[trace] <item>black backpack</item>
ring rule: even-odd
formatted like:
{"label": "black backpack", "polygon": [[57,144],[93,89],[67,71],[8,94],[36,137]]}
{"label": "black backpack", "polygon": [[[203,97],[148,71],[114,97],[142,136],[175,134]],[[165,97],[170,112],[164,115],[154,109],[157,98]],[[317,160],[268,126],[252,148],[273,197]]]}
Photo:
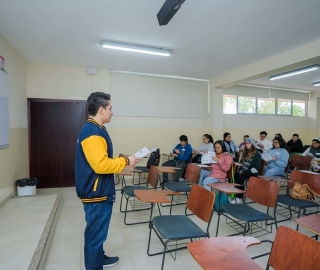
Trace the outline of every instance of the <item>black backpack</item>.
{"label": "black backpack", "polygon": [[158,166],[159,162],[159,158],[160,152],[159,147],[158,149],[154,151],[151,153],[149,158],[147,162],[147,168],[151,169],[150,168],[152,165],[157,166]]}

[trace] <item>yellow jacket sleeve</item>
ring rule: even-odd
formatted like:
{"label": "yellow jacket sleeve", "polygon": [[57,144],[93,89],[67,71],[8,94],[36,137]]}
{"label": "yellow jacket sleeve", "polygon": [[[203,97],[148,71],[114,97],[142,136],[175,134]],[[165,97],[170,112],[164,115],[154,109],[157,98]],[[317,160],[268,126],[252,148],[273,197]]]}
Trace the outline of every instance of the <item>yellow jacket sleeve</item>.
{"label": "yellow jacket sleeve", "polygon": [[94,135],[87,138],[81,142],[82,147],[85,156],[92,169],[98,174],[105,174],[121,172],[126,165],[126,161],[124,157],[116,158],[110,158],[108,157],[106,140],[99,136]]}

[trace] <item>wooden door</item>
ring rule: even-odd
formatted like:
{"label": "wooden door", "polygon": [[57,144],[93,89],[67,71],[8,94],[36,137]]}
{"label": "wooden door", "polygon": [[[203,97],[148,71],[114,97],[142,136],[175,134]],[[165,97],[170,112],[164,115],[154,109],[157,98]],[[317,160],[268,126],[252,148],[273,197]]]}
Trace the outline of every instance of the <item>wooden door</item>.
{"label": "wooden door", "polygon": [[85,122],[87,118],[86,105],[86,101],[71,101],[43,99],[28,99],[29,139],[29,165],[30,177],[36,177],[39,179],[38,188],[70,187],[75,185],[75,149],[77,137],[82,126]]}

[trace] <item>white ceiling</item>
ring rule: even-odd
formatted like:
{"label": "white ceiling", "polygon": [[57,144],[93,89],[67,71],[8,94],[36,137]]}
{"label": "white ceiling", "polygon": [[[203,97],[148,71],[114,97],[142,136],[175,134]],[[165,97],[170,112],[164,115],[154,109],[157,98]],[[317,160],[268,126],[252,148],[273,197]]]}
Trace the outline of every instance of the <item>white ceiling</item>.
{"label": "white ceiling", "polygon": [[[159,26],[156,15],[163,4],[164,0],[8,0],[0,0],[0,33],[20,54],[28,62],[74,66],[89,66],[99,68],[206,79],[210,79],[310,43],[320,39],[320,0],[186,0],[181,8],[166,26]],[[110,39],[169,48],[174,51],[170,57],[160,57],[103,49],[99,44],[101,39]],[[320,80],[320,70],[309,73],[271,82],[264,77],[247,83],[251,83],[304,90],[315,90],[311,83]]]}

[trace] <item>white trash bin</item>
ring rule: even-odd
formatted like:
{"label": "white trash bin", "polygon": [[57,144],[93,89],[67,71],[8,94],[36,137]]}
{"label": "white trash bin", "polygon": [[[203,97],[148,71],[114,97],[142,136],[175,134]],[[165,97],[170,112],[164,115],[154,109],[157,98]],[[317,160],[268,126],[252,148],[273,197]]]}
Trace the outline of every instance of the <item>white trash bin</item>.
{"label": "white trash bin", "polygon": [[18,197],[19,196],[35,195],[36,195],[36,186],[29,186],[19,187],[18,185],[17,190]]}

